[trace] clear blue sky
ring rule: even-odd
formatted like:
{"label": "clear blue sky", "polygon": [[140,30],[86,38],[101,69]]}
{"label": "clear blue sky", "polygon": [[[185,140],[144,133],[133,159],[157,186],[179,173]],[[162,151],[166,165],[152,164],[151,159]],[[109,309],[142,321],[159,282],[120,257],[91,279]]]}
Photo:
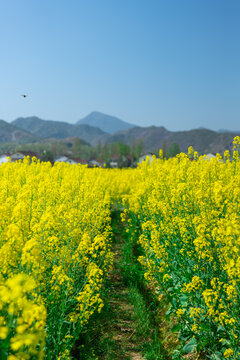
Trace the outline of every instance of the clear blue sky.
{"label": "clear blue sky", "polygon": [[[95,110],[119,117],[124,120],[141,126],[162,125],[171,130],[181,130],[201,127],[240,130],[240,0],[60,0],[0,0],[0,118],[10,122],[17,117],[36,115],[44,119],[74,122]],[[30,95],[25,99],[21,97],[22,92]]]}

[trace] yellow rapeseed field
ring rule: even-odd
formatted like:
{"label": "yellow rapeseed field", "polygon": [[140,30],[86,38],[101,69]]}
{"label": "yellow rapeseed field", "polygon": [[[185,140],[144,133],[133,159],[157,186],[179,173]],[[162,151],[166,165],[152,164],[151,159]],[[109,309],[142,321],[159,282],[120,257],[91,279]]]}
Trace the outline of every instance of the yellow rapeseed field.
{"label": "yellow rapeseed field", "polygon": [[122,219],[128,222],[127,232],[132,239],[137,239],[143,253],[138,259],[143,269],[145,280],[152,292],[159,300],[159,307],[163,298],[169,305],[167,313],[174,321],[179,340],[179,347],[171,356],[178,360],[183,352],[196,351],[209,359],[240,359],[239,283],[240,279],[240,162],[239,155],[240,137],[235,137],[233,155],[226,151],[223,157],[218,155],[210,160],[204,156],[200,156],[190,148],[188,154],[181,154],[171,159],[163,159],[162,154],[150,164],[148,160],[134,169],[92,169],[79,165],[41,163],[35,159],[30,163],[26,157],[23,162],[9,163],[0,165],[0,349],[1,359],[71,359],[72,348],[93,314],[99,313],[104,305],[101,295],[101,288],[111,269],[113,254],[111,250],[111,205],[118,203],[123,208]]}
{"label": "yellow rapeseed field", "polygon": [[[174,327],[179,331],[179,342],[186,346],[182,349],[187,351],[196,349],[209,359],[240,359],[240,318],[239,314],[240,302],[240,164],[239,154],[240,138],[236,137],[234,141],[233,155],[226,151],[223,158],[219,155],[210,160],[205,156],[200,156],[190,148],[188,154],[181,154],[174,158],[167,160],[161,158],[157,159],[150,164],[146,162],[136,170],[135,179],[130,193],[124,197],[124,203],[128,205],[123,216],[124,220],[128,214],[129,231],[132,237],[136,236],[136,228],[141,228],[138,240],[144,253],[138,258],[143,267],[145,278],[154,293],[160,300],[164,297],[171,304],[166,315],[171,315],[179,325]],[[181,352],[175,351],[176,360]]]}
{"label": "yellow rapeseed field", "polygon": [[0,168],[0,233],[0,347],[1,359],[42,359],[45,353],[46,358],[69,358],[71,349],[85,324],[96,310],[100,312],[103,304],[100,294],[102,283],[111,266],[112,258],[110,243],[110,197],[106,190],[107,184],[97,169],[90,171],[84,166],[73,166],[59,163],[53,167],[48,163],[33,161],[30,166],[26,158],[23,162],[2,164]]}

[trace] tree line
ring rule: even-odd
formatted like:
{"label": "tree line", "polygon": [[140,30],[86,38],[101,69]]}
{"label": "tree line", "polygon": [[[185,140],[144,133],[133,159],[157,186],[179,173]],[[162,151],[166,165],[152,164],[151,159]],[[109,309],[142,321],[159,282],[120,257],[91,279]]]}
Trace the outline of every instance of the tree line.
{"label": "tree line", "polygon": [[[103,143],[99,142],[96,146],[91,146],[78,138],[72,138],[70,139],[54,140],[24,144],[5,143],[0,145],[0,154],[7,153],[9,154],[18,151],[30,151],[39,154],[42,160],[54,162],[57,157],[63,155],[88,161],[94,159],[104,162],[108,167],[111,161],[117,161],[119,167],[131,166],[136,162],[137,162],[140,156],[146,153],[143,139],[136,141],[134,139],[130,145],[121,142]],[[163,151],[163,156],[166,158],[172,157],[181,152],[178,144],[174,143],[168,146],[166,141],[164,140],[157,149],[153,150],[151,153],[158,156],[160,147]]]}

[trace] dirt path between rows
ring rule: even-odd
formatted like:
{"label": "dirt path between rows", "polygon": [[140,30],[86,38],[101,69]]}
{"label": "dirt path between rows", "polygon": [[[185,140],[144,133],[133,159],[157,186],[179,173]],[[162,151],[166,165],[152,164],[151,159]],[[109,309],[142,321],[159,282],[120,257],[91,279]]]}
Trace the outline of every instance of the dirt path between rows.
{"label": "dirt path between rows", "polygon": [[[156,354],[157,349],[153,339],[153,334],[156,334],[154,325],[150,323],[151,311],[140,293],[135,286],[127,285],[132,275],[126,271],[125,266],[129,265],[129,271],[131,272],[132,267],[136,266],[126,259],[125,247],[126,243],[124,226],[121,222],[120,215],[120,211],[116,211],[113,215],[112,219],[113,237],[112,251],[114,255],[113,266],[108,278],[104,286],[103,293],[104,308],[101,313],[89,327],[88,340],[85,344],[86,358],[84,355],[84,360],[128,360],[167,359],[162,356],[161,350]],[[140,302],[144,309],[145,312],[138,311]]]}
{"label": "dirt path between rows", "polygon": [[108,307],[109,314],[108,321],[103,325],[102,332],[105,338],[104,342],[109,344],[108,351],[104,354],[102,359],[107,360],[131,359],[136,360],[143,360],[144,358],[140,353],[139,348],[141,344],[141,339],[139,339],[136,333],[136,326],[137,328],[136,320],[134,316],[134,305],[129,302],[128,295],[129,288],[124,284],[121,272],[121,267],[122,257],[121,253],[123,245],[123,240],[121,235],[122,229],[120,220],[115,224],[113,244],[114,261],[112,270],[109,277],[108,288]]}
{"label": "dirt path between rows", "polygon": [[[110,309],[114,321],[109,324],[108,332],[115,343],[115,348],[116,354],[106,354],[105,359],[129,359],[140,360],[144,359],[141,355],[138,349],[140,344],[139,343],[141,340],[136,337],[136,324],[134,316],[134,306],[130,303],[127,294],[129,289],[124,285],[120,269],[121,259],[121,245],[122,247],[120,236],[118,236],[118,242],[114,244],[113,249],[115,256],[113,269],[110,276],[111,288],[111,293],[109,299]],[[111,356],[115,355],[115,357]]]}

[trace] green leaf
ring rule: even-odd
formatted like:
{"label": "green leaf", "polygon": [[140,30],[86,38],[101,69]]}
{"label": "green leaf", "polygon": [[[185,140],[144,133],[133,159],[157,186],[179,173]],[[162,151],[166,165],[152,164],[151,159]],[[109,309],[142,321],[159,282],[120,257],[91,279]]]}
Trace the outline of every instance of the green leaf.
{"label": "green leaf", "polygon": [[172,359],[174,359],[178,360],[180,355],[180,351],[178,350],[174,350],[172,353]]}
{"label": "green leaf", "polygon": [[196,338],[193,337],[184,347],[183,350],[185,353],[186,354],[187,354],[194,351],[197,345]]}
{"label": "green leaf", "polygon": [[184,295],[186,294],[181,294],[179,297],[181,303],[187,301],[188,300],[188,296]]}
{"label": "green leaf", "polygon": [[171,330],[173,333],[179,331],[181,329],[181,325],[178,323],[179,324],[175,324],[171,329]]}
{"label": "green leaf", "polygon": [[221,343],[223,346],[228,345],[226,346],[230,346],[230,341],[226,339],[222,339]]}
{"label": "green leaf", "polygon": [[173,298],[171,302],[172,302],[172,305],[176,310],[177,306],[177,302],[175,298]]}
{"label": "green leaf", "polygon": [[216,351],[215,353],[211,355],[210,359],[213,360],[222,360],[222,354],[220,352]]}
{"label": "green leaf", "polygon": [[172,305],[170,305],[168,310],[167,311],[165,315],[167,316],[171,314],[173,312],[173,308]]}
{"label": "green leaf", "polygon": [[217,329],[217,332],[221,331],[225,331],[225,328],[221,325],[219,325]]}
{"label": "green leaf", "polygon": [[186,307],[188,303],[188,297],[185,295],[181,295],[179,298],[181,306],[182,307]]}

